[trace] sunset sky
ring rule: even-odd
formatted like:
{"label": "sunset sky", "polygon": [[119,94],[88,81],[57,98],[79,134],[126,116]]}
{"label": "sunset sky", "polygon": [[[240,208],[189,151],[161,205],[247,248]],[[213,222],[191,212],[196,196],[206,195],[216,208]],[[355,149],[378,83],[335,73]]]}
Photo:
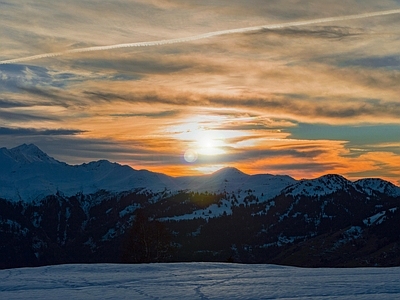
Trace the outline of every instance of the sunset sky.
{"label": "sunset sky", "polygon": [[279,0],[120,0],[106,1],[84,0],[55,1],[45,0],[0,0],[0,147],[14,147],[24,143],[34,143],[52,157],[70,164],[77,164],[102,159],[175,176],[209,173],[227,166],[236,167],[249,174],[266,173],[291,175],[297,179],[312,178],[329,173],[340,174],[352,180],[365,177],[380,177],[400,185],[400,0],[363,1]]}

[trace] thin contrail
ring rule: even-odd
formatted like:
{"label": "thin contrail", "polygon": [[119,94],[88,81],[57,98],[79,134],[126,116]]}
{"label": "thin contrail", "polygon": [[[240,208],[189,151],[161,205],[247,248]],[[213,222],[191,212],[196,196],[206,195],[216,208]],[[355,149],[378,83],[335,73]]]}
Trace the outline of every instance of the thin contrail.
{"label": "thin contrail", "polygon": [[167,39],[155,41],[143,42],[127,43],[104,46],[100,46],[81,48],[59,52],[48,53],[25,57],[0,61],[0,64],[9,64],[35,60],[37,59],[54,57],[73,53],[77,53],[95,51],[101,51],[121,48],[138,47],[146,47],[163,45],[181,43],[204,39],[223,35],[239,33],[244,33],[253,31],[257,31],[265,29],[278,29],[288,27],[293,27],[337,21],[341,21],[366,18],[396,14],[400,14],[400,9],[392,10],[368,13],[336,17],[322,18],[312,20],[300,21],[276,24],[257,26],[210,32],[193,36],[173,39]]}

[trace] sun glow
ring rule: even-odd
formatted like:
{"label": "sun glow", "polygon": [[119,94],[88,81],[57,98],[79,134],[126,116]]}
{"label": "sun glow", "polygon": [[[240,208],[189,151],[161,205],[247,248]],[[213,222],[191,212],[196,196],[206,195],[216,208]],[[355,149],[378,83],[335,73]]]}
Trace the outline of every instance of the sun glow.
{"label": "sun glow", "polygon": [[197,160],[199,155],[203,155],[210,156],[219,155],[225,153],[223,149],[225,145],[224,140],[221,138],[215,137],[215,133],[211,131],[197,131],[197,132],[190,134],[190,139],[188,142],[189,147],[185,150],[184,154],[184,158],[186,162],[192,163]]}
{"label": "sun glow", "polygon": [[222,149],[225,145],[224,140],[220,137],[216,137],[214,132],[210,131],[205,131],[198,137],[196,142],[197,146],[197,152],[202,155],[219,155],[224,153],[226,152]]}
{"label": "sun glow", "polygon": [[176,139],[180,141],[180,147],[182,147],[184,161],[191,163],[196,162],[199,156],[214,156],[223,154],[227,151],[223,148],[227,147],[225,136],[227,132],[223,130],[217,130],[212,128],[207,117],[196,116],[196,118],[175,126],[169,128],[168,132],[172,134]]}

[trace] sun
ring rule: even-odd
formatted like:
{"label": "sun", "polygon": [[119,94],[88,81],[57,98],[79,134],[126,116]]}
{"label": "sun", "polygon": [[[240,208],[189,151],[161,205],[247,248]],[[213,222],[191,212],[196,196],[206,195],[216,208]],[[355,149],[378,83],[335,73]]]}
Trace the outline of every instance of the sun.
{"label": "sun", "polygon": [[221,155],[226,153],[229,133],[227,130],[219,129],[221,120],[213,118],[210,116],[200,116],[198,115],[168,128],[167,132],[177,141],[177,146],[179,146],[182,152],[182,158],[189,163],[193,163],[202,158]]}
{"label": "sun", "polygon": [[197,160],[199,155],[212,156],[219,155],[225,153],[222,147],[224,146],[224,141],[213,136],[211,132],[198,132],[195,136],[194,134],[190,143],[190,147],[185,150],[184,154],[184,158],[186,162],[192,163]]}
{"label": "sun", "polygon": [[196,140],[197,146],[197,152],[202,155],[219,155],[225,153],[225,151],[221,148],[224,146],[224,142],[221,138],[217,138],[213,132],[208,132],[206,131],[202,133],[202,135]]}

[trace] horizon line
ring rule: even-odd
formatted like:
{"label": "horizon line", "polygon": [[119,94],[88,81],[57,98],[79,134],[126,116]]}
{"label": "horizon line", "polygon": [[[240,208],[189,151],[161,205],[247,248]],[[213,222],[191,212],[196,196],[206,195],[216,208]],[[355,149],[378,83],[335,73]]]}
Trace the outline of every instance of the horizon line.
{"label": "horizon line", "polygon": [[111,164],[117,164],[120,166],[126,166],[130,168],[135,171],[145,171],[157,174],[161,174],[170,177],[174,178],[191,177],[200,177],[213,175],[226,169],[231,169],[236,170],[245,175],[250,176],[264,175],[279,176],[286,176],[291,178],[298,182],[302,181],[306,181],[313,180],[330,175],[343,177],[344,179],[353,183],[359,180],[368,179],[378,179],[383,181],[388,182],[399,188],[400,186],[394,183],[390,180],[384,179],[380,177],[356,177],[359,179],[351,180],[344,175],[337,173],[327,173],[316,177],[308,178],[303,178],[297,179],[290,175],[286,174],[259,173],[250,174],[242,171],[240,168],[231,166],[225,166],[218,169],[209,173],[204,173],[196,175],[182,175],[178,176],[170,175],[166,173],[143,168],[137,169],[133,167],[129,164],[123,164],[116,161],[111,161],[105,158],[82,163],[78,164],[71,164],[67,162],[59,160],[49,155],[38,147],[35,143],[23,143],[19,145],[11,148],[1,147],[0,148],[4,148],[7,150],[11,150],[16,148],[29,147],[34,147],[52,159],[53,159],[60,163],[65,164],[69,166],[79,166],[87,164],[100,162],[105,161]]}

